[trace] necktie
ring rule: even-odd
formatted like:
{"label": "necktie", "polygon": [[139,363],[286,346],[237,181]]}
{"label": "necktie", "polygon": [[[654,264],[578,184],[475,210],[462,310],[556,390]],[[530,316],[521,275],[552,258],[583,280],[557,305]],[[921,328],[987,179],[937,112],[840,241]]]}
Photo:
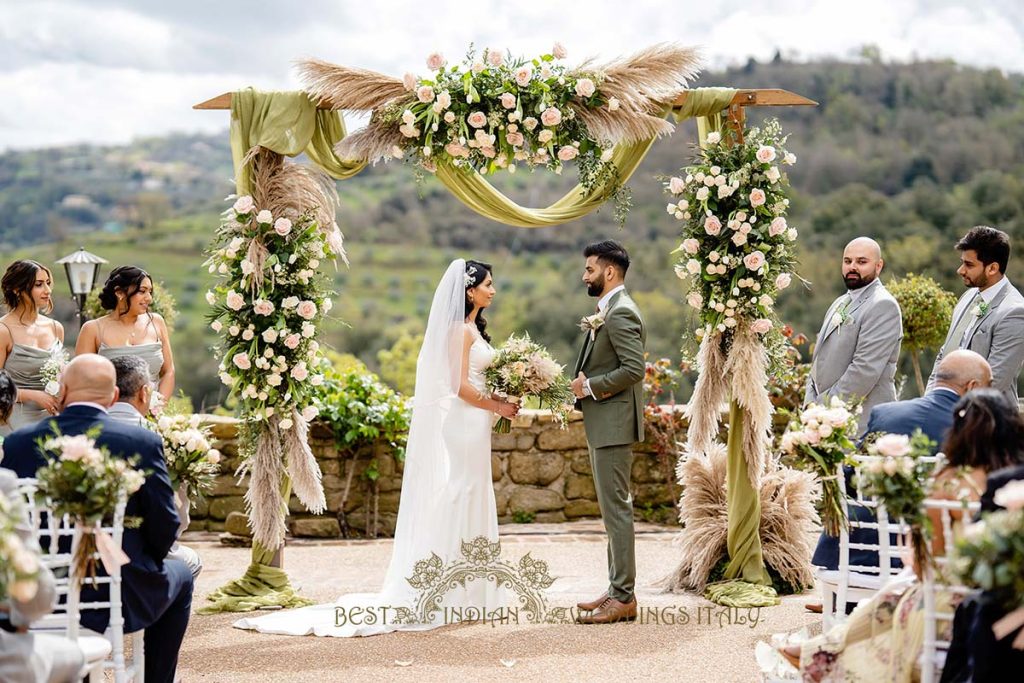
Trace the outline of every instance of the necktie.
{"label": "necktie", "polygon": [[977,292],[973,298],[968,302],[953,331],[942,351],[942,355],[945,356],[950,352],[959,348],[964,337],[966,330],[975,319],[973,312],[973,308],[978,301],[979,295]]}

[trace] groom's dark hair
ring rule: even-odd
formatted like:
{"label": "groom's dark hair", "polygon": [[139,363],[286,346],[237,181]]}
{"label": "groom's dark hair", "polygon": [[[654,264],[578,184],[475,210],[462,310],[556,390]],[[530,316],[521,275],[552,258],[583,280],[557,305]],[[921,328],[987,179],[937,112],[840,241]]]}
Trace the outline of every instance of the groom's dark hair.
{"label": "groom's dark hair", "polygon": [[585,258],[596,256],[598,261],[606,265],[613,265],[620,271],[623,278],[624,278],[631,262],[627,251],[621,244],[614,240],[606,240],[588,245],[583,252]]}
{"label": "groom's dark hair", "polygon": [[992,227],[980,225],[974,227],[957,243],[955,248],[960,251],[972,250],[976,252],[978,258],[984,266],[996,262],[999,266],[1000,274],[1005,275],[1010,255],[1010,245],[1009,236],[1004,232]]}

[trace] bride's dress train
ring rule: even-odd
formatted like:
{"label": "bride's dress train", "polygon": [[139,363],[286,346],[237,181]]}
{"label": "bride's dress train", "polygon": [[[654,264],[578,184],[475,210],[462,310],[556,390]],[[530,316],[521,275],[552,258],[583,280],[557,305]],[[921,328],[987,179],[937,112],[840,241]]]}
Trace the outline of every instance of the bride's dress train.
{"label": "bride's dress train", "polygon": [[[492,413],[469,405],[457,397],[462,351],[465,264],[462,260],[453,262],[435,294],[427,330],[418,363],[416,393],[392,557],[381,591],[376,594],[348,594],[331,603],[244,618],[234,622],[236,627],[274,634],[346,637],[373,635],[398,630],[426,630],[459,620],[457,615],[476,615],[477,620],[508,606],[508,592],[488,580],[472,580],[451,586],[425,623],[400,622],[400,608],[415,612],[421,594],[406,580],[417,575],[417,563],[438,555],[443,565],[461,559],[462,545],[482,536],[492,543],[498,542],[498,527],[491,473]],[[480,391],[486,390],[483,372],[491,363],[496,351],[479,336],[471,345],[468,379]]]}

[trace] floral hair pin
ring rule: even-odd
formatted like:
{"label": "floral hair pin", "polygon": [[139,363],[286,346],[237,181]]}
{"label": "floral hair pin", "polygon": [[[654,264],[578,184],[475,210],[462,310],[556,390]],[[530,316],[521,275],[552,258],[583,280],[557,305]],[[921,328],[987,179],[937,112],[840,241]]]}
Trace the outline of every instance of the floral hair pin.
{"label": "floral hair pin", "polygon": [[473,285],[475,279],[474,277],[477,271],[476,266],[470,266],[467,270],[464,277],[464,282],[466,287],[468,288]]}

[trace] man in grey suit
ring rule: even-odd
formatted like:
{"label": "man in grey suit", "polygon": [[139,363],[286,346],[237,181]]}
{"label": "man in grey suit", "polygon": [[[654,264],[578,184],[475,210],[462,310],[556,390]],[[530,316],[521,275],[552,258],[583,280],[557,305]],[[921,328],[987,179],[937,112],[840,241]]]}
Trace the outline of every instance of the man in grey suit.
{"label": "man in grey suit", "polygon": [[625,291],[624,278],[630,263],[628,253],[618,242],[607,240],[587,247],[584,251],[586,262],[583,277],[589,295],[599,300],[596,313],[580,321],[584,335],[572,385],[583,414],[595,487],[608,541],[607,551],[609,578],[609,589],[594,601],[579,603],[579,623],[602,624],[636,619],[637,605],[634,594],[635,562],[633,508],[630,490],[633,445],[644,439],[643,398],[645,327],[638,307]]}
{"label": "man in grey suit", "polygon": [[878,242],[866,237],[859,237],[849,243],[843,252],[842,273],[848,291],[835,300],[828,310],[816,341],[811,368],[807,383],[804,403],[827,403],[833,396],[848,401],[861,401],[862,411],[857,431],[862,434],[866,428],[871,408],[878,404],[896,400],[895,373],[902,336],[902,318],[899,305],[879,279],[884,264]]}
{"label": "man in grey suit", "polygon": [[[109,418],[140,427],[149,428],[145,416],[150,415],[149,406],[152,389],[152,380],[148,364],[141,356],[131,355],[123,355],[111,360],[115,370],[118,399],[108,410]],[[203,568],[203,563],[197,551],[181,544],[176,539],[166,557],[180,560],[187,565],[192,574],[193,579],[197,579]],[[174,493],[175,506],[180,520],[177,534],[179,538],[187,530],[190,523],[190,512],[191,503],[184,486],[179,486]]]}
{"label": "man in grey suit", "polygon": [[1024,362],[1024,298],[1005,275],[1010,253],[1009,235],[999,230],[985,226],[975,226],[955,246],[961,253],[961,265],[957,271],[969,289],[962,295],[955,308],[947,337],[936,359],[934,368],[928,382],[929,388],[936,382],[936,371],[943,356],[956,349],[971,349],[986,358],[992,369],[992,387],[1002,392],[1014,405],[1018,404],[1017,379]]}

